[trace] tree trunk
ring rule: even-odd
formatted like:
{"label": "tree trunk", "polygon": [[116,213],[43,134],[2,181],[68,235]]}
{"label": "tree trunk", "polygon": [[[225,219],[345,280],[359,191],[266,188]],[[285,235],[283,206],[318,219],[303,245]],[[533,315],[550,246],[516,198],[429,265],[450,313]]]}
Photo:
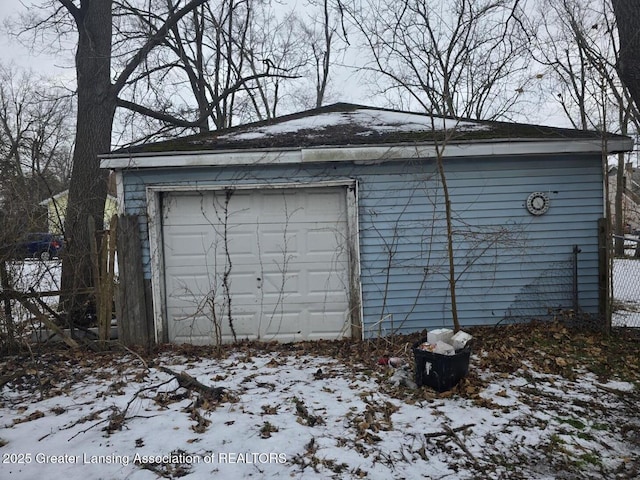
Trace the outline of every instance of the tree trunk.
{"label": "tree trunk", "polygon": [[619,57],[617,60],[617,70],[623,82],[628,89],[637,108],[640,110],[640,7],[636,0],[612,0],[612,4],[616,18],[620,42]]}
{"label": "tree trunk", "polygon": [[460,329],[457,307],[456,286],[455,259],[453,229],[453,224],[451,202],[444,168],[442,147],[438,147],[436,153],[436,163],[442,185],[445,202],[445,209],[447,244],[448,270],[450,298],[452,319],[454,330],[457,333]]}
{"label": "tree trunk", "polygon": [[115,112],[116,94],[111,90],[112,0],[107,0],[81,1],[81,8],[71,12],[77,24],[79,37],[76,55],[77,85],[77,125],[73,158],[73,168],[65,224],[66,239],[61,286],[62,290],[70,293],[63,298],[63,307],[69,314],[70,323],[76,322],[85,314],[88,298],[87,294],[79,295],[76,290],[94,286],[89,237],[95,233],[89,230],[89,217],[93,217],[97,228],[102,228],[107,187],[107,172],[100,171],[98,155],[110,152],[112,125]]}
{"label": "tree trunk", "polygon": [[179,10],[172,9],[163,25],[158,28],[136,52],[115,80],[111,81],[112,16],[113,0],[80,0],[80,7],[72,0],[57,0],[74,19],[78,34],[78,44],[76,54],[77,94],[77,123],[72,175],[65,222],[66,246],[63,256],[63,268],[61,286],[63,291],[62,306],[68,314],[70,326],[84,317],[91,295],[80,294],[78,290],[97,286],[93,277],[90,236],[95,234],[89,227],[89,218],[93,218],[97,228],[102,230],[108,173],[100,170],[98,155],[110,152],[112,127],[119,94],[135,70],[151,51],[163,42],[171,28],[189,12],[206,2],[206,0],[191,0]]}

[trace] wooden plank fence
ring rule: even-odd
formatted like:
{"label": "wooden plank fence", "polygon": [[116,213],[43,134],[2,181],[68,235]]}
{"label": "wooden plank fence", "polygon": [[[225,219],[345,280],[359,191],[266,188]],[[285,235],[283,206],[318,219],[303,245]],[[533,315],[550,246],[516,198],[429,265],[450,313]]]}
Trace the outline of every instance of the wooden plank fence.
{"label": "wooden plank fence", "polygon": [[139,346],[148,349],[154,341],[153,319],[151,313],[151,296],[144,279],[142,266],[141,245],[138,219],[138,215],[123,215],[118,218],[117,243],[119,274],[120,282],[117,289],[116,300],[116,314],[118,321],[118,334],[120,342],[127,346]]}
{"label": "wooden plank fence", "polygon": [[[96,230],[90,221],[90,229],[95,232],[91,243],[93,270],[96,286],[91,289],[83,289],[81,293],[90,295],[95,299],[98,331],[98,348],[104,349],[109,347],[112,320],[115,311],[119,342],[128,347],[141,347],[147,351],[154,342],[150,284],[144,280],[142,264],[141,247],[137,216],[126,215],[112,218],[109,230]],[[54,311],[40,299],[47,297],[65,295],[63,291],[23,292],[14,290],[7,274],[5,261],[0,261],[0,275],[2,282],[0,290],[0,302],[3,306],[1,328],[6,336],[8,343],[13,342],[15,335],[15,326],[12,313],[12,302],[19,302],[31,315],[70,347],[75,348],[89,344],[86,340],[64,330],[65,315]],[[116,275],[116,257],[118,262],[118,271]],[[90,348],[96,348],[95,342]]]}

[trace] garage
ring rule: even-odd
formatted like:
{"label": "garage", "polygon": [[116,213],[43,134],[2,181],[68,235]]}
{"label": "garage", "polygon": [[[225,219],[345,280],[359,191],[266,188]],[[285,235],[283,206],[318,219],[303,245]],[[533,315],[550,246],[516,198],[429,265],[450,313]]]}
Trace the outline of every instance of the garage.
{"label": "garage", "polygon": [[319,188],[217,189],[198,191],[171,191],[162,193],[162,250],[168,340],[177,343],[207,344],[224,343],[245,339],[288,341],[335,338],[350,336],[349,307],[349,269],[347,195],[346,187]]}
{"label": "garage", "polygon": [[[250,339],[282,342],[327,338],[374,338],[451,326],[454,316],[451,288],[453,278],[456,291],[455,314],[463,327],[552,318],[559,312],[575,312],[601,319],[606,312],[606,287],[600,280],[608,278],[601,224],[605,215],[603,133],[510,123],[446,119],[426,114],[347,104],[335,104],[270,120],[122,149],[103,158],[102,167],[114,170],[121,213],[136,226],[140,241],[129,250],[138,254],[139,284],[145,297],[134,302],[121,324],[135,326],[136,338],[175,343],[214,344]],[[628,137],[606,134],[606,154],[630,151],[633,142]],[[442,159],[448,187],[453,228],[447,231],[445,195],[437,158]],[[138,305],[144,305],[146,316],[139,314]]]}

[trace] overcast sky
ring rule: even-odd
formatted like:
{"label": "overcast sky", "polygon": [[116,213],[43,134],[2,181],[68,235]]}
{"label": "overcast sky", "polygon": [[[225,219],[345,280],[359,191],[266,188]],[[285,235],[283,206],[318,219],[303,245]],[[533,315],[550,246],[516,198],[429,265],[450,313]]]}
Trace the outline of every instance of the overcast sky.
{"label": "overcast sky", "polygon": [[0,24],[2,27],[2,37],[0,51],[0,58],[3,64],[8,64],[12,62],[20,63],[22,65],[26,60],[26,63],[32,63],[31,57],[29,59],[29,54],[26,50],[19,47],[16,42],[8,38],[4,33],[4,24],[7,19],[23,8],[19,2],[14,0],[0,0]]}
{"label": "overcast sky", "polygon": [[13,63],[23,68],[32,69],[37,72],[52,76],[68,76],[69,66],[73,64],[72,52],[66,52],[58,57],[37,52],[21,46],[16,40],[8,37],[4,32],[4,26],[5,20],[15,19],[21,13],[28,11],[28,7],[32,4],[37,2],[30,0],[0,0],[0,27],[2,30],[2,35],[0,35],[0,62],[5,65]]}
{"label": "overcast sky", "polygon": [[[69,78],[74,79],[73,58],[73,51],[62,52],[57,56],[40,53],[21,46],[16,40],[8,38],[4,33],[4,23],[6,19],[15,18],[20,12],[26,12],[29,6],[40,3],[39,0],[0,0],[0,25],[2,29],[0,36],[0,64],[7,65],[14,63],[21,67],[32,70],[36,73],[41,73],[52,78],[62,79],[69,86]],[[338,100],[347,102],[380,105],[380,102],[374,102],[372,97],[362,97],[363,91],[356,78],[347,73],[342,75],[334,71],[335,78],[340,79],[334,83],[340,86],[339,91],[341,95]],[[530,117],[521,119],[520,121],[538,123],[557,126],[568,126],[568,122],[556,102],[548,103],[544,108],[532,112]],[[348,94],[350,84],[354,84],[352,94]]]}

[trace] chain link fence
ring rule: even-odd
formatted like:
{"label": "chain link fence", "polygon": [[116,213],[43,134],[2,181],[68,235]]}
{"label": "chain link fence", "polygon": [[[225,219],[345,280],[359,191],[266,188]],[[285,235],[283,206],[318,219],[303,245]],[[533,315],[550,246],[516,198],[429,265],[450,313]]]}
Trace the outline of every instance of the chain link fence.
{"label": "chain link fence", "polygon": [[625,236],[624,245],[624,257],[616,257],[613,261],[612,277],[613,285],[613,303],[612,326],[617,327],[633,327],[640,328],[640,239],[636,236]]}

